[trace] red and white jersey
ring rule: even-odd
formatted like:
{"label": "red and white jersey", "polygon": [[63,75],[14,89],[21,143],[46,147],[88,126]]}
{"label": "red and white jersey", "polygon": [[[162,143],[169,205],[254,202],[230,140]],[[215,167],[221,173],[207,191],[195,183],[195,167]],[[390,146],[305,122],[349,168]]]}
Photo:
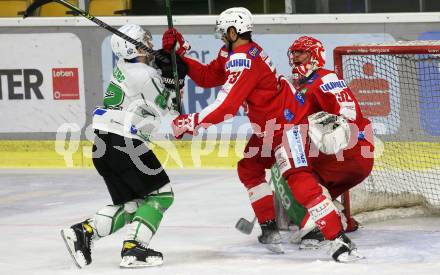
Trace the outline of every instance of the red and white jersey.
{"label": "red and white jersey", "polygon": [[239,46],[232,52],[228,52],[225,47],[221,48],[216,59],[207,65],[202,64],[198,61],[187,56],[183,57],[189,68],[188,74],[195,83],[202,87],[211,87],[223,85],[215,101],[204,109],[199,114],[199,120],[201,124],[215,124],[223,121],[231,116],[235,116],[240,106],[245,105],[249,119],[253,125],[260,126],[253,129],[256,134],[264,132],[266,122],[275,119],[278,124],[282,118],[283,101],[281,93],[277,90],[277,77],[275,68],[270,59],[258,44],[251,42],[244,45]]}
{"label": "red and white jersey", "polygon": [[[350,122],[356,124],[359,130],[363,131],[370,121],[363,116],[358,102],[344,80],[339,78],[335,72],[325,69],[320,68],[313,73],[305,82],[300,85],[296,91],[292,86],[284,83],[284,87],[290,86],[292,93],[288,105],[287,103],[288,110],[285,110],[284,116],[286,120],[292,119],[286,123],[296,124],[307,123],[307,117],[312,114],[317,112],[322,111],[337,115],[341,115]],[[292,112],[293,114],[289,116],[285,112]]]}

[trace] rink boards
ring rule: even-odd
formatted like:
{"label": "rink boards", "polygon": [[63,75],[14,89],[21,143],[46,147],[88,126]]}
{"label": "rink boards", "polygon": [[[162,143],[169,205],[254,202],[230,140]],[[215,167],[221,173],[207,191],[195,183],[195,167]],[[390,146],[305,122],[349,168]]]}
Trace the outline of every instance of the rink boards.
{"label": "rink boards", "polygon": [[[91,155],[91,141],[77,141],[57,143],[49,140],[40,141],[26,140],[10,140],[8,141],[0,141],[0,168],[23,168],[27,167],[36,168],[84,168],[93,167]],[[237,161],[241,159],[246,141],[242,140],[202,141],[198,140],[194,141],[160,141],[150,146],[166,168],[213,168],[232,169],[236,167]],[[440,170],[440,143],[432,142],[382,142],[376,144],[375,170],[381,170],[394,169],[410,171]]]}

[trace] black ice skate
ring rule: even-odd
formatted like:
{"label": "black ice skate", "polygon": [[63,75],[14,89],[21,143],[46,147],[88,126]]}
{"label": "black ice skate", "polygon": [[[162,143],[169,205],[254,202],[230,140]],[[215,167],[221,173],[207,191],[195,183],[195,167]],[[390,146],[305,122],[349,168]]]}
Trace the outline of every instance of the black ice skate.
{"label": "black ice skate", "polygon": [[318,249],[324,246],[329,244],[329,241],[325,239],[325,238],[322,233],[317,226],[314,229],[302,237],[300,242],[299,249]]}
{"label": "black ice skate", "polygon": [[344,234],[346,233],[341,232],[336,239],[331,242],[331,248],[330,252],[331,254],[333,259],[338,262],[351,262],[359,260],[364,258],[364,257],[357,253],[357,249],[355,244]]}
{"label": "black ice skate", "polygon": [[270,220],[260,225],[261,227],[262,233],[258,238],[259,242],[263,244],[267,249],[275,253],[281,254],[284,253],[281,243],[281,236],[275,221],[274,220]]}
{"label": "black ice skate", "polygon": [[92,260],[91,257],[91,250],[93,233],[93,229],[86,219],[86,221],[74,225],[69,228],[61,229],[61,235],[72,258],[74,262],[78,268],[82,268],[85,266],[90,264]]}
{"label": "black ice skate", "polygon": [[123,242],[123,247],[121,253],[122,260],[120,264],[120,268],[138,268],[156,266],[163,264],[163,257],[162,253],[146,247],[140,243],[136,241],[132,240],[127,240]]}

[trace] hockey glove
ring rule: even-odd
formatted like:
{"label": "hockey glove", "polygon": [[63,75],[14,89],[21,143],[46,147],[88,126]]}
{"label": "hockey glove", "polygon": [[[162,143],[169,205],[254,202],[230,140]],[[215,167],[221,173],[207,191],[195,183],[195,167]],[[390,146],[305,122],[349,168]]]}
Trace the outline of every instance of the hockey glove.
{"label": "hockey glove", "polygon": [[[166,88],[173,90],[174,90],[176,85],[174,79],[173,71],[171,63],[166,63],[158,59],[154,59],[157,66],[161,71],[162,80]],[[179,80],[179,89],[182,89],[184,86],[184,81],[188,71],[188,68],[186,64],[180,57],[181,56],[176,56],[178,76]],[[166,50],[162,49],[159,51],[161,55],[169,58],[167,59],[171,61],[170,53],[166,52]]]}
{"label": "hockey glove", "polygon": [[196,135],[198,134],[197,129],[199,125],[198,117],[199,113],[193,113],[191,114],[186,114],[180,115],[172,121],[172,128],[174,136],[178,139],[181,139],[185,133],[191,134],[192,135]]}
{"label": "hockey glove", "polygon": [[309,127],[308,133],[312,141],[317,147],[320,151],[326,154],[336,154],[341,150],[347,147],[350,137],[351,133],[349,125],[347,121],[341,116],[339,116],[322,111],[317,113],[313,114],[308,117]]}
{"label": "hockey glove", "polygon": [[180,55],[179,56],[183,55],[188,51],[189,51],[191,47],[188,42],[184,40],[182,34],[175,29],[173,28],[172,28],[165,31],[162,38],[162,48],[166,51],[170,53],[172,50],[174,45],[175,45],[176,55]]}

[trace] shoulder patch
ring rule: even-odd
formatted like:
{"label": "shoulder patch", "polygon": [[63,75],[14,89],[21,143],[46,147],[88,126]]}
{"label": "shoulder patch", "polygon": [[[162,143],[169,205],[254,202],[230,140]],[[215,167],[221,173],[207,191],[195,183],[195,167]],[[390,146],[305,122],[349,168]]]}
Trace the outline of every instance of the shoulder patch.
{"label": "shoulder patch", "polygon": [[221,49],[220,53],[218,54],[222,57],[227,58],[228,56],[228,52],[225,50]]}
{"label": "shoulder patch", "polygon": [[257,47],[253,47],[249,49],[248,53],[251,57],[253,59],[258,55],[260,51],[259,50]]}

